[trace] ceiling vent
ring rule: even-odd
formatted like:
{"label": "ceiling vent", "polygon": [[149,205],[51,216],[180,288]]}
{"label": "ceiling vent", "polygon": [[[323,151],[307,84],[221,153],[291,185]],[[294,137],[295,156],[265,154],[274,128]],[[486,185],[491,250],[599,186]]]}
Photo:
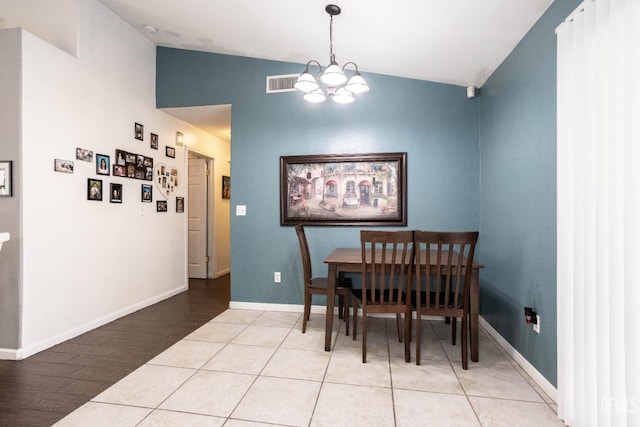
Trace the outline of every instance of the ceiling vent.
{"label": "ceiling vent", "polygon": [[294,86],[298,79],[301,74],[290,74],[286,75],[272,76],[267,76],[266,81],[266,93],[276,93],[291,92],[295,92],[296,90]]}

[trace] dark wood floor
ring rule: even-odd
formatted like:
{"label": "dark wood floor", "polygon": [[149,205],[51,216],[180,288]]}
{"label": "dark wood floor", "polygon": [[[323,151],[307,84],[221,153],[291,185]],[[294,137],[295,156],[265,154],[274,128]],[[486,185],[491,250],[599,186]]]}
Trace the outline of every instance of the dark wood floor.
{"label": "dark wood floor", "polygon": [[50,426],[119,380],[228,308],[230,296],[230,276],[226,275],[214,280],[191,279],[189,290],[152,306],[129,315],[37,354],[21,361],[0,360],[0,426]]}

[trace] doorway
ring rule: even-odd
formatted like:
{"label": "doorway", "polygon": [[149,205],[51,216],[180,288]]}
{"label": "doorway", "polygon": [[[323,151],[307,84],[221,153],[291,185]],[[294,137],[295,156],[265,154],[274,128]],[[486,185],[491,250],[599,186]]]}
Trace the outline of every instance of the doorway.
{"label": "doorway", "polygon": [[214,198],[212,194],[213,185],[210,179],[213,175],[213,159],[190,151],[188,155],[188,270],[189,278],[206,279],[212,277],[216,270],[215,261],[215,230],[213,226]]}

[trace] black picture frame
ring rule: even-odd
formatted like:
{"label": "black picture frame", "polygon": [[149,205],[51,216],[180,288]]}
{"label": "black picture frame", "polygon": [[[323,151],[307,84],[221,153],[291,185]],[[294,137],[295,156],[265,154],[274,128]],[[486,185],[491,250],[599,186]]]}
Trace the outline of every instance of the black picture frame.
{"label": "black picture frame", "polygon": [[230,183],[230,176],[224,176],[223,174],[222,179],[222,199],[230,199],[231,184]]}
{"label": "black picture frame", "polygon": [[129,178],[149,181],[153,181],[153,166],[154,162],[153,158],[139,154],[129,152],[120,149],[116,149],[115,152],[113,175]]}
{"label": "black picture frame", "polygon": [[174,147],[166,146],[165,152],[166,156],[167,157],[171,158],[175,158],[175,149]]}
{"label": "black picture frame", "polygon": [[99,175],[110,175],[110,157],[107,155],[101,154],[97,154],[96,152],[96,174]]}
{"label": "black picture frame", "polygon": [[141,189],[141,202],[146,203],[151,203],[153,199],[153,186],[150,184],[142,184]]}
{"label": "black picture frame", "polygon": [[144,140],[144,126],[141,124],[136,122],[134,126],[134,135],[135,139],[142,141]]}
{"label": "black picture frame", "polygon": [[168,210],[168,202],[165,200],[159,200],[156,202],[157,206],[157,212],[167,212]]}
{"label": "black picture frame", "polygon": [[12,183],[13,179],[12,174],[12,161],[0,161],[0,197],[13,197],[12,189],[13,187]]}
{"label": "black picture frame", "polygon": [[176,212],[179,213],[184,213],[184,197],[176,197]]}
{"label": "black picture frame", "polygon": [[153,133],[150,133],[150,148],[158,150],[158,135]]}
{"label": "black picture frame", "polygon": [[103,201],[103,181],[99,179],[89,178],[88,177],[87,194],[87,200],[94,201]]}
{"label": "black picture frame", "polygon": [[110,183],[110,203],[122,203],[122,202],[123,193],[122,195],[123,185],[119,183]]}
{"label": "black picture frame", "polygon": [[407,153],[397,152],[391,153],[317,155],[285,156],[280,157],[280,225],[306,224],[311,225],[348,225],[407,226]]}

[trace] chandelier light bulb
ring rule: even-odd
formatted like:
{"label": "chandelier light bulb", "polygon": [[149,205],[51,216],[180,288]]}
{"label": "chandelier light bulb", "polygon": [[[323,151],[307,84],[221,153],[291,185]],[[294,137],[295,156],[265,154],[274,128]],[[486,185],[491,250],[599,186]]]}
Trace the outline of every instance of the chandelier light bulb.
{"label": "chandelier light bulb", "polygon": [[354,94],[358,94],[368,92],[370,89],[366,82],[359,72],[356,72],[351,78],[345,87],[348,91]]}
{"label": "chandelier light bulb", "polygon": [[337,103],[342,104],[348,104],[352,103],[356,100],[355,99],[352,94],[346,88],[342,87],[336,91],[335,95],[332,96],[332,100]]}
{"label": "chandelier light bulb", "polygon": [[316,80],[310,72],[307,69],[298,79],[294,86],[294,88],[300,91],[305,92],[310,92],[320,88]]}
{"label": "chandelier light bulb", "polygon": [[326,101],[326,96],[323,91],[319,88],[315,90],[307,93],[303,96],[304,100],[311,103],[321,103]]}

